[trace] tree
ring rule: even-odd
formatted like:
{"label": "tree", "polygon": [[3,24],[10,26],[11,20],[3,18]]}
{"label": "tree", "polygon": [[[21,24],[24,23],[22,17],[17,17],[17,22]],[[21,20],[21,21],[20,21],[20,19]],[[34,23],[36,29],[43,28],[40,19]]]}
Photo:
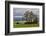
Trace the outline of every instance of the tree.
{"label": "tree", "polygon": [[34,12],[30,11],[31,12],[27,11],[24,13],[24,17],[25,17],[27,22],[32,22],[36,20],[36,22],[38,18],[36,17],[38,16],[32,13]]}
{"label": "tree", "polygon": [[32,21],[33,14],[32,11],[28,12],[30,11],[26,11],[24,14],[24,17],[26,17],[26,21],[30,21],[28,22]]}
{"label": "tree", "polygon": [[24,17],[26,18],[26,22],[28,17],[29,12],[30,11],[27,11],[24,13]]}
{"label": "tree", "polygon": [[30,19],[28,20],[32,22],[33,14],[31,10],[29,13],[29,17]]}

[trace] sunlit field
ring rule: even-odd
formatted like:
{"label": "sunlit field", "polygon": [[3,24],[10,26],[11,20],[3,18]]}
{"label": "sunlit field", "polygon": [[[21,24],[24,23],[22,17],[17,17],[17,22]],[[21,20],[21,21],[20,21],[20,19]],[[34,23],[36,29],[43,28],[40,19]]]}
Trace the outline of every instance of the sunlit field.
{"label": "sunlit field", "polygon": [[39,27],[39,24],[25,24],[26,21],[14,21],[13,24],[13,28],[20,28],[31,27]]}

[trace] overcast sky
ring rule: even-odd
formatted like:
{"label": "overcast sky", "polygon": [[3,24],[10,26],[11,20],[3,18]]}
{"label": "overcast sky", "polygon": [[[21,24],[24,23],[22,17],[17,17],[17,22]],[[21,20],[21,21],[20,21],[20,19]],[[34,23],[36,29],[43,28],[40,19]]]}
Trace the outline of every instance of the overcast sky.
{"label": "overcast sky", "polygon": [[39,9],[37,8],[13,8],[13,16],[23,16],[26,10],[27,11],[28,10],[33,12],[34,14],[39,15]]}

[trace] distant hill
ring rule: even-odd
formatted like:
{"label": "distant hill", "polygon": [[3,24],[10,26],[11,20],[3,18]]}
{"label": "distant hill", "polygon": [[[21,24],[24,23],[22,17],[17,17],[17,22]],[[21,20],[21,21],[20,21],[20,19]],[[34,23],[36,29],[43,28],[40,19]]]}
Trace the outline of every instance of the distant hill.
{"label": "distant hill", "polygon": [[17,21],[27,20],[25,18],[21,16],[16,16],[18,17],[14,16],[13,19]]}
{"label": "distant hill", "polygon": [[[13,20],[18,21],[23,21],[27,19],[25,17],[19,16],[15,16],[14,15]],[[27,18],[29,20],[31,20],[31,18]],[[37,16],[32,17],[35,18]],[[38,21],[39,19],[37,15]]]}

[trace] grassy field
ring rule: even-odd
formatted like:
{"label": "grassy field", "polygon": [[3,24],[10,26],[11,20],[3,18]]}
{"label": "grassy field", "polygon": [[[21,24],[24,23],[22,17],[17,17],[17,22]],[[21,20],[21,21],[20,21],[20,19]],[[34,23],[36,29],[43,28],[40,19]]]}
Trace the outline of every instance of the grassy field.
{"label": "grassy field", "polygon": [[[12,28],[20,28],[24,27],[22,28],[29,27],[38,27],[40,25],[38,24],[25,24],[23,23],[27,21],[14,21],[13,25],[14,27]],[[19,24],[15,24],[18,22],[19,22]]]}

